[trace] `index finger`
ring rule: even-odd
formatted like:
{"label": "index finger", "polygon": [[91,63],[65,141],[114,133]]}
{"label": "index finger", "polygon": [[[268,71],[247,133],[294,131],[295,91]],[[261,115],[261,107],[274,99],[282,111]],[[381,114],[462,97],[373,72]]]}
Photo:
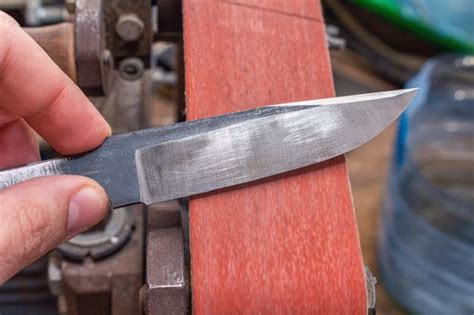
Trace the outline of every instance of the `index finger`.
{"label": "index finger", "polygon": [[53,147],[62,154],[76,154],[99,146],[111,133],[111,129],[101,115],[77,86],[60,69],[39,46],[34,40],[30,38],[12,18],[0,11],[0,107],[12,114],[22,118],[34,129]]}

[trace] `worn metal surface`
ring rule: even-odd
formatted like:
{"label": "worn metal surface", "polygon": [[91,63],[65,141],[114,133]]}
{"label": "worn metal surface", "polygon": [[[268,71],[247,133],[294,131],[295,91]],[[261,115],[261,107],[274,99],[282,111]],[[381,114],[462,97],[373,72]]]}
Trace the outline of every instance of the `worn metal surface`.
{"label": "worn metal surface", "polygon": [[372,138],[396,118],[408,102],[394,106],[389,102],[374,102],[379,98],[355,97],[342,100],[311,101],[279,106],[277,108],[301,108],[298,110],[253,118],[222,128],[189,136],[172,142],[167,142],[153,147],[138,150],[136,156],[139,179],[141,200],[148,204],[164,200],[206,192],[263,178],[323,161],[347,152]]}
{"label": "worn metal surface", "polygon": [[185,314],[188,307],[188,296],[187,275],[185,266],[184,249],[184,238],[182,225],[180,204],[176,201],[172,201],[155,205],[148,209],[148,224],[146,237],[147,241],[146,264],[146,274],[145,285],[142,289],[141,293],[143,310],[147,315],[158,314]]}
{"label": "worn metal surface", "polygon": [[[115,64],[120,64],[120,61],[125,58],[134,57],[142,59],[145,64],[148,65],[151,51],[153,36],[153,30],[151,18],[151,0],[109,0],[103,2],[103,21],[105,45],[111,52],[114,58]],[[133,23],[122,23],[129,21],[132,16]],[[137,28],[135,27],[137,23],[141,25]],[[124,28],[122,26],[130,26]]]}
{"label": "worn metal surface", "polygon": [[62,292],[59,299],[65,301],[67,315],[98,314],[111,314],[118,315],[141,314],[139,302],[139,291],[143,284],[144,245],[143,241],[144,225],[144,214],[143,207],[135,206],[132,213],[135,217],[136,228],[129,241],[122,249],[111,257],[98,261],[87,259],[80,264],[65,260],[61,261],[62,279]]}
{"label": "worn metal surface", "polygon": [[178,198],[255,180],[299,168],[343,154],[359,146],[374,137],[398,117],[415,94],[415,90],[401,90],[284,104],[177,124],[159,128],[142,130],[110,137],[100,148],[85,155],[39,163],[22,168],[0,172],[0,189],[34,177],[59,174],[75,174],[87,176],[99,182],[106,190],[114,207],[141,202],[146,204]]}
{"label": "worn metal surface", "polygon": [[375,315],[376,313],[376,287],[377,281],[376,277],[375,277],[367,266],[365,266],[366,281],[367,297],[367,303],[368,315]]}
{"label": "worn metal surface", "polygon": [[127,13],[125,14],[121,14],[117,22],[116,27],[116,31],[119,36],[125,41],[137,41],[143,33],[145,27],[143,22],[136,14],[132,13]]}
{"label": "worn metal surface", "polygon": [[103,259],[112,255],[120,250],[129,240],[134,228],[134,216],[131,208],[121,208],[110,213],[107,219],[92,229],[75,237],[59,246],[58,249],[65,257],[72,260],[83,261],[88,257],[97,260]]}
{"label": "worn metal surface", "polygon": [[101,57],[101,51],[104,46],[102,26],[102,0],[76,0],[75,11],[75,47],[77,71],[77,84],[88,94],[95,95],[99,95],[103,93],[102,87],[101,64],[100,55]]}

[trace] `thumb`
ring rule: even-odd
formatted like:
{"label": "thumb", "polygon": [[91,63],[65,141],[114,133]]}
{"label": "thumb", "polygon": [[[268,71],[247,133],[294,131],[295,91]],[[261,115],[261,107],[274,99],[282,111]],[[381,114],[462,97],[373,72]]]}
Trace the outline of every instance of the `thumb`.
{"label": "thumb", "polygon": [[70,238],[97,224],[106,216],[109,205],[105,191],[95,182],[87,178],[76,176],[55,176],[38,178],[11,187],[0,192],[0,285],[24,267],[36,260],[61,243]]}

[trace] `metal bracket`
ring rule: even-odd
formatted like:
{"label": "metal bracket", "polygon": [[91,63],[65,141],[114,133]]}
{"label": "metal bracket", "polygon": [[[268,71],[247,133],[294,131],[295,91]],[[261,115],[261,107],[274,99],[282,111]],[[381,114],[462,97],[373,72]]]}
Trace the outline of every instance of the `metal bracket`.
{"label": "metal bracket", "polygon": [[172,201],[158,204],[148,209],[147,247],[146,256],[146,281],[145,285],[141,290],[141,299],[144,312],[149,315],[156,314],[185,314],[188,307],[188,289],[187,273],[185,265],[184,235],[183,232],[181,214],[181,207],[177,201]]}

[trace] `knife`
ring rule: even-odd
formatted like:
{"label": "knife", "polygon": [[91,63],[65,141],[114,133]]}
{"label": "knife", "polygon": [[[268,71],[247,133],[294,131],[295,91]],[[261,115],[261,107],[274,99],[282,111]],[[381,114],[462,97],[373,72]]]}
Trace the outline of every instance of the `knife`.
{"label": "knife", "polygon": [[198,120],[179,123],[158,128],[146,129],[112,136],[105,141],[101,147],[81,155],[44,161],[0,172],[0,190],[35,177],[67,174],[86,176],[95,180],[104,187],[114,208],[137,203],[150,204],[193,195],[252,181],[311,165],[343,154],[367,142],[383,130],[401,114],[415,95],[417,88],[280,104]]}

